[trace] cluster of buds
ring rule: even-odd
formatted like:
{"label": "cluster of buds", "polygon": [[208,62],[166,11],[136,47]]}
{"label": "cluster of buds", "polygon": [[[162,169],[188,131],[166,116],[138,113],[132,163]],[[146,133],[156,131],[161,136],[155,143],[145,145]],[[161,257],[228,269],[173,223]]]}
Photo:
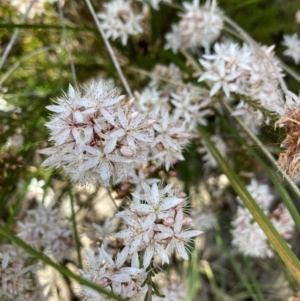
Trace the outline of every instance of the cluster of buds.
{"label": "cluster of buds", "polygon": [[51,156],[41,165],[46,167],[62,168],[69,176],[73,182],[83,185],[100,183],[107,188],[111,179],[116,183],[124,179],[138,165],[145,162],[149,153],[150,147],[154,140],[153,124],[155,120],[147,118],[147,115],[132,110],[133,100],[125,101],[125,96],[119,96],[117,90],[108,85],[99,82],[90,84],[83,92],[70,86],[68,93],[64,98],[59,98],[56,105],[46,107],[55,113],[51,121],[45,125],[51,130],[51,140],[55,140],[55,146],[45,149],[40,152]]}

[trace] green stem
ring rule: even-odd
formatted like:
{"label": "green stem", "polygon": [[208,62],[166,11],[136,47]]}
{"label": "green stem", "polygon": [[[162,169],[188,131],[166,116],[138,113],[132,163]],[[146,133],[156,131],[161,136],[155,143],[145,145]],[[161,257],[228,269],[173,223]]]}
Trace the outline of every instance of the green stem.
{"label": "green stem", "polygon": [[275,250],[278,254],[299,284],[300,284],[300,262],[296,256],[289,247],[285,241],[279,234],[270,221],[263,212],[256,202],[252,197],[245,187],[243,183],[226,161],[209,138],[204,127],[199,125],[199,131],[202,137],[214,158],[215,158],[217,162],[219,167],[227,177],[230,182],[232,187],[244,203],[245,207],[249,210],[251,214],[265,234]]}
{"label": "green stem", "polygon": [[[276,188],[285,204],[291,216],[292,217],[300,234],[300,217],[297,209],[286,190],[280,184],[273,173],[261,158],[252,152],[252,153],[259,161],[264,167],[270,178],[276,187]],[[237,122],[247,134],[256,144],[273,165],[278,168],[278,170],[282,176],[287,182],[294,193],[300,201],[300,192],[298,188],[295,184],[289,177],[282,168],[280,168],[274,158],[266,148],[261,142],[247,127],[242,121],[241,119],[236,116],[233,116]],[[231,109],[226,102],[222,102],[229,113],[233,113]]]}
{"label": "green stem", "polygon": [[79,236],[77,228],[76,215],[74,205],[74,198],[73,196],[71,183],[69,181],[68,186],[68,192],[70,197],[72,216],[72,221],[73,229],[75,240],[76,249],[78,258],[78,265],[81,270],[82,267],[82,262],[80,250],[80,243]]}
{"label": "green stem", "polygon": [[115,300],[122,301],[129,301],[124,299],[101,287],[93,283],[82,278],[65,267],[53,261],[46,255],[33,249],[32,247],[16,236],[10,231],[4,227],[5,226],[0,225],[0,234],[4,235],[14,243],[20,247],[30,255],[48,265],[52,267],[65,276],[71,278],[75,280],[80,284],[89,287],[97,292]]}

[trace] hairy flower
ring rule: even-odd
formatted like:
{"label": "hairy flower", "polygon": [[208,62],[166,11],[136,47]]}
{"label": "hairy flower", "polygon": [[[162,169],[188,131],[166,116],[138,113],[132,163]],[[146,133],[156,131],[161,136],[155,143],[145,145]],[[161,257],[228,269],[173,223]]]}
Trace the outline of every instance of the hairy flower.
{"label": "hairy flower", "polygon": [[186,201],[182,194],[173,189],[171,184],[163,188],[159,188],[155,182],[150,186],[145,183],[141,184],[143,189],[142,193],[133,193],[134,199],[129,211],[128,209],[117,214],[121,218],[127,226],[127,228],[117,233],[115,237],[123,239],[123,243],[128,249],[129,256],[139,251],[143,258],[143,264],[145,268],[149,266],[153,257],[156,255],[160,257],[163,263],[169,263],[169,258],[167,253],[172,251],[174,246],[182,258],[188,260],[188,255],[185,248],[186,243],[190,238],[201,234],[203,232],[196,230],[187,231],[181,228],[187,223],[187,217],[184,216],[183,209]]}
{"label": "hairy flower", "polygon": [[55,168],[62,168],[68,174],[72,181],[83,185],[100,183],[105,186],[109,185],[111,178],[115,182],[121,181],[138,165],[144,163],[149,152],[149,146],[153,143],[154,135],[152,126],[155,121],[140,113],[132,110],[132,99],[129,103],[124,101],[124,96],[119,96],[116,90],[101,82],[97,83],[93,82],[83,92],[70,86],[68,93],[64,98],[59,98],[56,105],[48,106],[48,109],[55,113],[46,125],[51,131],[51,140],[55,141],[55,146],[45,149],[40,152],[51,156],[43,162],[43,166]]}
{"label": "hairy flower", "polygon": [[203,6],[199,6],[199,0],[194,0],[192,4],[188,2],[184,2],[183,4],[185,12],[179,15],[181,18],[177,26],[172,25],[172,32],[166,35],[167,43],[165,47],[167,49],[171,48],[176,53],[180,49],[191,49],[193,50],[200,46],[206,48],[210,46],[212,42],[218,38],[223,27],[223,21],[220,10],[208,0]]}
{"label": "hairy flower", "polygon": [[103,4],[105,11],[98,13],[98,17],[101,21],[101,23],[107,37],[110,37],[114,40],[120,37],[123,45],[127,45],[128,36],[137,34],[143,31],[142,27],[140,23],[144,16],[139,14],[135,14],[131,6],[130,1],[124,0],[114,0]]}
{"label": "hairy flower", "polygon": [[[124,264],[127,257],[127,251],[126,247],[121,253],[119,253],[114,261],[108,253],[101,247],[96,257],[88,251],[86,252],[88,261],[85,265],[83,270],[81,270],[81,275],[86,279],[124,298],[130,298],[130,300],[143,300],[148,289],[147,285],[142,287],[142,284],[146,278],[146,274],[145,270],[139,268],[139,264],[135,254],[132,258],[132,262],[130,267],[128,267]],[[82,290],[81,295],[85,301],[100,301],[108,300],[107,297],[103,296],[96,292],[82,285]]]}
{"label": "hairy flower", "polygon": [[287,173],[290,177],[295,178],[299,176],[300,172],[300,149],[299,145],[300,137],[300,128],[299,124],[300,120],[300,98],[295,95],[289,91],[286,96],[286,103],[285,108],[282,113],[280,118],[276,121],[275,126],[279,126],[285,128],[287,132],[287,136],[281,144],[282,147],[286,148],[286,151],[282,152],[279,156],[278,163]]}
{"label": "hairy flower", "polygon": [[287,47],[287,48],[283,53],[284,55],[292,57],[295,63],[295,64],[299,65],[300,61],[300,40],[297,33],[296,33],[292,35],[288,35],[286,34],[283,36],[284,40],[282,43],[283,45]]}

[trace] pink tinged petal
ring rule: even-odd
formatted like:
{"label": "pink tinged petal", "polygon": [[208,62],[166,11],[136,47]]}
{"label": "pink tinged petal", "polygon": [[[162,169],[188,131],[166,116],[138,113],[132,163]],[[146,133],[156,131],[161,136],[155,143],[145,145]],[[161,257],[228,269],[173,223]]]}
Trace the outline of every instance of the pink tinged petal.
{"label": "pink tinged petal", "polygon": [[85,108],[90,107],[94,107],[95,105],[94,101],[92,99],[83,97],[76,97],[76,100],[75,98],[74,102],[76,105],[81,107],[84,106]]}
{"label": "pink tinged petal", "polygon": [[114,119],[112,115],[106,110],[102,108],[101,110],[100,110],[103,116],[107,121],[113,125],[118,128],[117,124],[116,124]]}
{"label": "pink tinged petal", "polygon": [[83,121],[83,117],[81,112],[79,111],[75,111],[73,114],[73,120],[77,123],[82,123]]}
{"label": "pink tinged petal", "polygon": [[175,207],[179,204],[184,202],[186,200],[182,198],[172,197],[167,197],[169,198],[165,198],[162,205],[161,205],[159,209],[160,209],[160,211],[168,210],[169,209],[173,207]]}
{"label": "pink tinged petal", "polygon": [[70,129],[65,129],[61,132],[55,137],[56,145],[60,145],[64,143],[65,143],[65,142],[69,136],[71,131]]}
{"label": "pink tinged petal", "polygon": [[130,134],[136,139],[144,142],[149,143],[153,142],[153,138],[148,135],[140,133],[134,133],[134,132]]}
{"label": "pink tinged petal", "polygon": [[118,111],[118,117],[121,124],[124,129],[126,129],[128,125],[128,122],[126,117],[122,109],[119,106]]}
{"label": "pink tinged petal", "polygon": [[109,180],[111,175],[110,173],[110,169],[108,164],[104,164],[99,166],[99,174],[104,186],[108,186],[109,184]]}
{"label": "pink tinged petal", "polygon": [[195,230],[192,230],[188,231],[184,231],[180,233],[176,234],[176,238],[177,237],[184,239],[188,239],[195,236],[202,235],[200,234],[204,233],[203,231]]}
{"label": "pink tinged petal", "polygon": [[65,111],[65,108],[59,105],[50,105],[45,107],[47,108],[47,109],[51,111],[56,113],[60,113]]}
{"label": "pink tinged petal", "polygon": [[57,149],[52,147],[48,148],[44,148],[44,149],[38,151],[39,153],[47,155],[52,155],[57,153]]}
{"label": "pink tinged petal", "polygon": [[107,142],[105,147],[104,148],[104,152],[107,154],[111,153],[114,149],[115,149],[118,138],[117,137],[113,137],[115,138],[112,138]]}
{"label": "pink tinged petal", "polygon": [[170,230],[170,228],[165,226],[166,225],[158,224],[156,225],[159,230],[160,231],[164,233],[168,234],[168,236],[173,236],[173,232],[171,228]]}
{"label": "pink tinged petal", "polygon": [[120,151],[122,154],[123,155],[126,157],[132,157],[134,155],[134,151],[130,148],[127,146],[123,145],[120,149]]}
{"label": "pink tinged petal", "polygon": [[126,224],[127,224],[133,227],[138,229],[139,228],[141,227],[140,223],[135,219],[133,219],[137,217],[134,216],[122,216],[122,218]]}
{"label": "pink tinged petal", "polygon": [[132,256],[131,263],[131,267],[133,268],[137,268],[138,270],[139,266],[139,259],[138,254],[139,253],[135,252],[134,253]]}
{"label": "pink tinged petal", "polygon": [[152,213],[148,215],[145,220],[143,224],[143,230],[146,230],[150,228],[154,223],[156,219],[156,215],[153,213]]}
{"label": "pink tinged petal", "polygon": [[112,281],[112,290],[115,295],[120,295],[122,290],[122,282],[114,281]]}
{"label": "pink tinged petal", "polygon": [[185,248],[185,246],[183,242],[181,241],[175,240],[175,243],[176,249],[178,253],[183,259],[188,260],[188,254]]}
{"label": "pink tinged petal", "polygon": [[131,163],[132,161],[131,159],[122,157],[118,155],[110,154],[108,156],[107,154],[107,158],[112,162],[117,163]]}
{"label": "pink tinged petal", "polygon": [[141,185],[144,191],[148,197],[149,199],[151,196],[152,190],[148,184],[145,183],[147,182],[142,182]]}
{"label": "pink tinged petal", "polygon": [[131,121],[129,125],[129,127],[133,129],[134,128],[138,127],[141,122],[142,122],[145,117],[145,115],[143,114],[138,113],[140,112],[135,112],[130,115],[131,119]]}
{"label": "pink tinged petal", "polygon": [[119,128],[121,129],[118,129],[112,132],[109,136],[113,138],[114,137],[122,137],[127,133],[123,130],[125,129]]}
{"label": "pink tinged petal", "polygon": [[71,84],[69,84],[68,93],[68,94],[71,98],[75,97],[76,93],[75,95],[75,91]]}
{"label": "pink tinged petal", "polygon": [[153,205],[157,205],[159,203],[159,199],[160,200],[158,187],[156,183],[153,183],[151,190],[150,199]]}
{"label": "pink tinged petal", "polygon": [[140,128],[147,128],[152,126],[156,121],[155,119],[146,119],[140,126]]}
{"label": "pink tinged petal", "polygon": [[79,165],[78,171],[81,173],[91,169],[95,167],[98,163],[99,165],[99,160],[97,158],[93,158]]}
{"label": "pink tinged petal", "polygon": [[136,236],[131,240],[129,254],[133,254],[141,244],[142,240],[142,235],[138,235]]}
{"label": "pink tinged petal", "polygon": [[134,151],[137,149],[134,139],[129,135],[127,135],[127,140],[126,138],[129,147]]}
{"label": "pink tinged petal", "polygon": [[77,128],[75,126],[72,130],[72,134],[74,138],[75,139],[77,144],[82,144],[83,141],[82,140],[80,136],[80,134]]}
{"label": "pink tinged petal", "polygon": [[146,268],[150,265],[151,260],[154,254],[154,247],[153,245],[149,245],[146,249],[144,253],[143,263],[143,267]]}
{"label": "pink tinged petal", "polygon": [[176,215],[174,227],[174,231],[175,233],[179,233],[181,231],[183,220],[183,214],[182,210],[179,210]]}
{"label": "pink tinged petal", "polygon": [[172,234],[166,233],[159,233],[155,235],[155,239],[159,241],[173,236],[173,232]]}
{"label": "pink tinged petal", "polygon": [[122,266],[126,260],[127,256],[128,256],[129,248],[128,246],[125,246],[121,252],[117,255],[116,262],[115,262],[117,267],[119,268],[122,267]]}
{"label": "pink tinged petal", "polygon": [[97,156],[99,156],[99,158],[103,155],[98,149],[90,146],[81,146],[82,150],[86,151],[87,152],[92,155]]}
{"label": "pink tinged petal", "polygon": [[149,214],[153,212],[153,207],[149,205],[145,204],[141,204],[137,205],[133,205],[132,208],[134,211],[140,214]]}
{"label": "pink tinged petal", "polygon": [[119,271],[121,272],[119,273],[131,275],[132,277],[132,275],[136,275],[142,272],[143,270],[138,268],[132,267],[122,267]]}
{"label": "pink tinged petal", "polygon": [[104,105],[105,107],[113,105],[119,102],[126,96],[122,95],[115,98],[109,99],[108,99],[104,101]]}
{"label": "pink tinged petal", "polygon": [[104,250],[103,246],[103,244],[101,248],[99,248],[99,251],[103,257],[103,258],[106,263],[107,264],[113,267],[114,266],[114,262],[109,254]]}
{"label": "pink tinged petal", "polygon": [[162,260],[162,264],[167,263],[169,263],[169,258],[166,251],[163,248],[159,243],[155,243],[155,250],[159,256]]}
{"label": "pink tinged petal", "polygon": [[124,282],[131,282],[132,280],[130,276],[126,274],[116,274],[114,275],[113,275],[109,277],[112,281],[121,282],[121,283]]}
{"label": "pink tinged petal", "polygon": [[124,229],[126,230],[122,230],[115,234],[114,236],[117,238],[125,239],[128,238],[132,237],[134,234],[132,230],[130,229]]}

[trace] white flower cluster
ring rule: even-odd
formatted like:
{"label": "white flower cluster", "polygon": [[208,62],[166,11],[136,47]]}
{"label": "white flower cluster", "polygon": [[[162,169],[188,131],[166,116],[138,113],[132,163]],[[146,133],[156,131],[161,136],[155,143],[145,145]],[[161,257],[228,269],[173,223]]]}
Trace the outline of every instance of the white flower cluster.
{"label": "white flower cluster", "polygon": [[284,41],[282,43],[283,45],[287,47],[287,48],[283,53],[284,55],[292,57],[295,63],[295,64],[299,65],[300,63],[300,40],[297,33],[296,33],[292,35],[288,35],[286,34],[282,37],[284,37]]}
{"label": "white flower cluster", "polygon": [[122,252],[127,253],[127,255],[133,255],[138,251],[142,259],[144,269],[149,266],[154,255],[158,255],[161,259],[163,263],[169,263],[169,258],[168,253],[175,248],[179,255],[183,258],[187,260],[188,256],[185,245],[190,238],[201,234],[203,232],[196,230],[191,230],[187,231],[182,228],[185,225],[191,224],[192,220],[189,216],[185,216],[183,212],[186,200],[183,194],[173,189],[171,183],[163,188],[159,188],[155,182],[152,186],[142,183],[143,193],[133,193],[133,201],[130,208],[118,213],[117,216],[121,218],[127,226],[127,228],[117,233],[115,237],[123,239],[125,247]]}
{"label": "white flower cluster", "polygon": [[[240,205],[238,206],[237,215],[235,219],[230,223],[233,227],[232,234],[233,236],[232,245],[237,247],[238,251],[248,256],[264,258],[273,256],[273,250],[269,244],[266,235],[260,227],[254,220],[250,212],[241,204],[241,200],[237,198]],[[248,191],[256,201],[266,215],[268,215],[271,221],[276,228],[280,235],[286,239],[289,239],[292,235],[294,231],[294,222],[287,209],[281,204],[278,207],[275,211],[271,212],[270,207],[275,197],[271,193],[268,185],[259,184],[254,178],[247,187]]]}
{"label": "white flower cluster", "polygon": [[128,36],[137,34],[143,32],[141,22],[144,17],[142,14],[138,14],[134,13],[131,5],[131,1],[127,0],[114,0],[103,4],[105,11],[98,13],[98,17],[101,21],[101,24],[106,34],[107,38],[111,38],[114,40],[121,37],[122,44],[125,45],[127,44]]}
{"label": "white flower cluster", "polygon": [[[58,0],[35,0],[35,2],[31,8],[29,13],[28,16],[28,17],[32,19],[36,15],[40,15],[44,13],[45,9],[44,7],[45,3],[48,3],[52,4]],[[21,14],[25,14],[30,5],[33,0],[11,0],[10,2],[11,6],[15,7]]]}
{"label": "white flower cluster", "polygon": [[[147,277],[147,275],[144,269],[140,269],[137,254],[132,257],[131,267],[124,266],[127,256],[126,250],[119,253],[114,261],[108,253],[103,248],[99,248],[98,256],[93,256],[90,252],[86,252],[88,261],[85,265],[83,270],[81,270],[81,275],[86,279],[112,292],[116,295],[118,295],[124,298],[129,298],[136,301],[143,300],[148,289],[147,285],[142,286]],[[81,298],[82,297],[84,301],[101,301],[110,300],[110,299],[102,295],[87,287],[82,286]]]}
{"label": "white flower cluster", "polygon": [[1,300],[16,301],[32,300],[33,301],[42,301],[46,300],[46,299],[43,293],[43,288],[38,282],[36,278],[33,274],[34,266],[25,266],[23,262],[19,261],[20,260],[16,261],[16,258],[12,259],[8,252],[4,253],[0,253],[0,294]]}
{"label": "white flower cluster", "polygon": [[227,99],[231,99],[231,93],[240,94],[245,100],[250,99],[258,102],[255,109],[249,109],[247,105],[243,102],[237,107],[237,111],[233,114],[243,117],[249,126],[252,122],[251,128],[257,132],[257,127],[261,125],[263,121],[262,114],[258,112],[261,108],[273,112],[280,112],[284,104],[281,91],[278,87],[278,79],[283,76],[278,62],[274,56],[273,52],[274,46],[268,48],[263,46],[259,49],[255,49],[245,44],[241,47],[237,44],[230,42],[225,43],[216,43],[214,46],[214,54],[204,55],[200,62],[205,70],[198,81],[207,81],[211,86],[210,96],[215,95],[219,90],[223,91]]}
{"label": "white flower cluster", "polygon": [[68,174],[72,181],[83,185],[100,183],[107,188],[112,178],[115,184],[128,176],[129,172],[133,171],[136,165],[142,164],[147,158],[151,145],[154,140],[153,124],[155,120],[147,118],[147,115],[132,110],[133,100],[125,102],[125,96],[119,96],[117,92],[108,85],[99,82],[91,84],[82,92],[70,86],[68,93],[64,98],[59,98],[56,105],[46,107],[55,113],[46,125],[51,130],[51,140],[55,140],[55,146],[45,149],[40,152],[51,156],[41,165],[54,168],[62,168]]}
{"label": "white flower cluster", "polygon": [[185,11],[184,13],[180,14],[181,19],[177,25],[172,25],[172,32],[166,35],[167,45],[166,43],[165,49],[172,49],[173,53],[177,53],[179,49],[191,49],[193,50],[199,47],[209,48],[210,44],[218,38],[223,27],[222,13],[215,5],[208,1],[203,5],[199,7],[199,0],[193,0],[193,3],[185,2],[183,4]]}
{"label": "white flower cluster", "polygon": [[[189,86],[185,87],[178,87],[171,82],[175,81],[177,83],[182,83],[182,77],[178,69],[173,63],[169,67],[157,65],[151,75],[152,80],[146,88],[140,93],[136,93],[137,102],[137,106],[141,111],[146,112],[157,121],[153,126],[155,133],[155,137],[153,145],[151,158],[156,166],[164,165],[167,170],[178,161],[184,160],[182,153],[192,137],[197,132],[196,128],[198,123],[203,125],[207,124],[206,117],[211,115],[211,111],[206,107],[210,104],[210,99],[203,98],[202,89],[196,90]],[[163,79],[171,81],[163,86],[159,80]]]}
{"label": "white flower cluster", "polygon": [[51,206],[45,207],[40,203],[36,209],[28,210],[24,221],[18,221],[17,235],[33,247],[39,251],[41,251],[51,256],[59,261],[65,257],[69,257],[71,252],[74,250],[74,246],[72,226],[70,222],[62,220],[59,215],[58,209],[53,209]]}

